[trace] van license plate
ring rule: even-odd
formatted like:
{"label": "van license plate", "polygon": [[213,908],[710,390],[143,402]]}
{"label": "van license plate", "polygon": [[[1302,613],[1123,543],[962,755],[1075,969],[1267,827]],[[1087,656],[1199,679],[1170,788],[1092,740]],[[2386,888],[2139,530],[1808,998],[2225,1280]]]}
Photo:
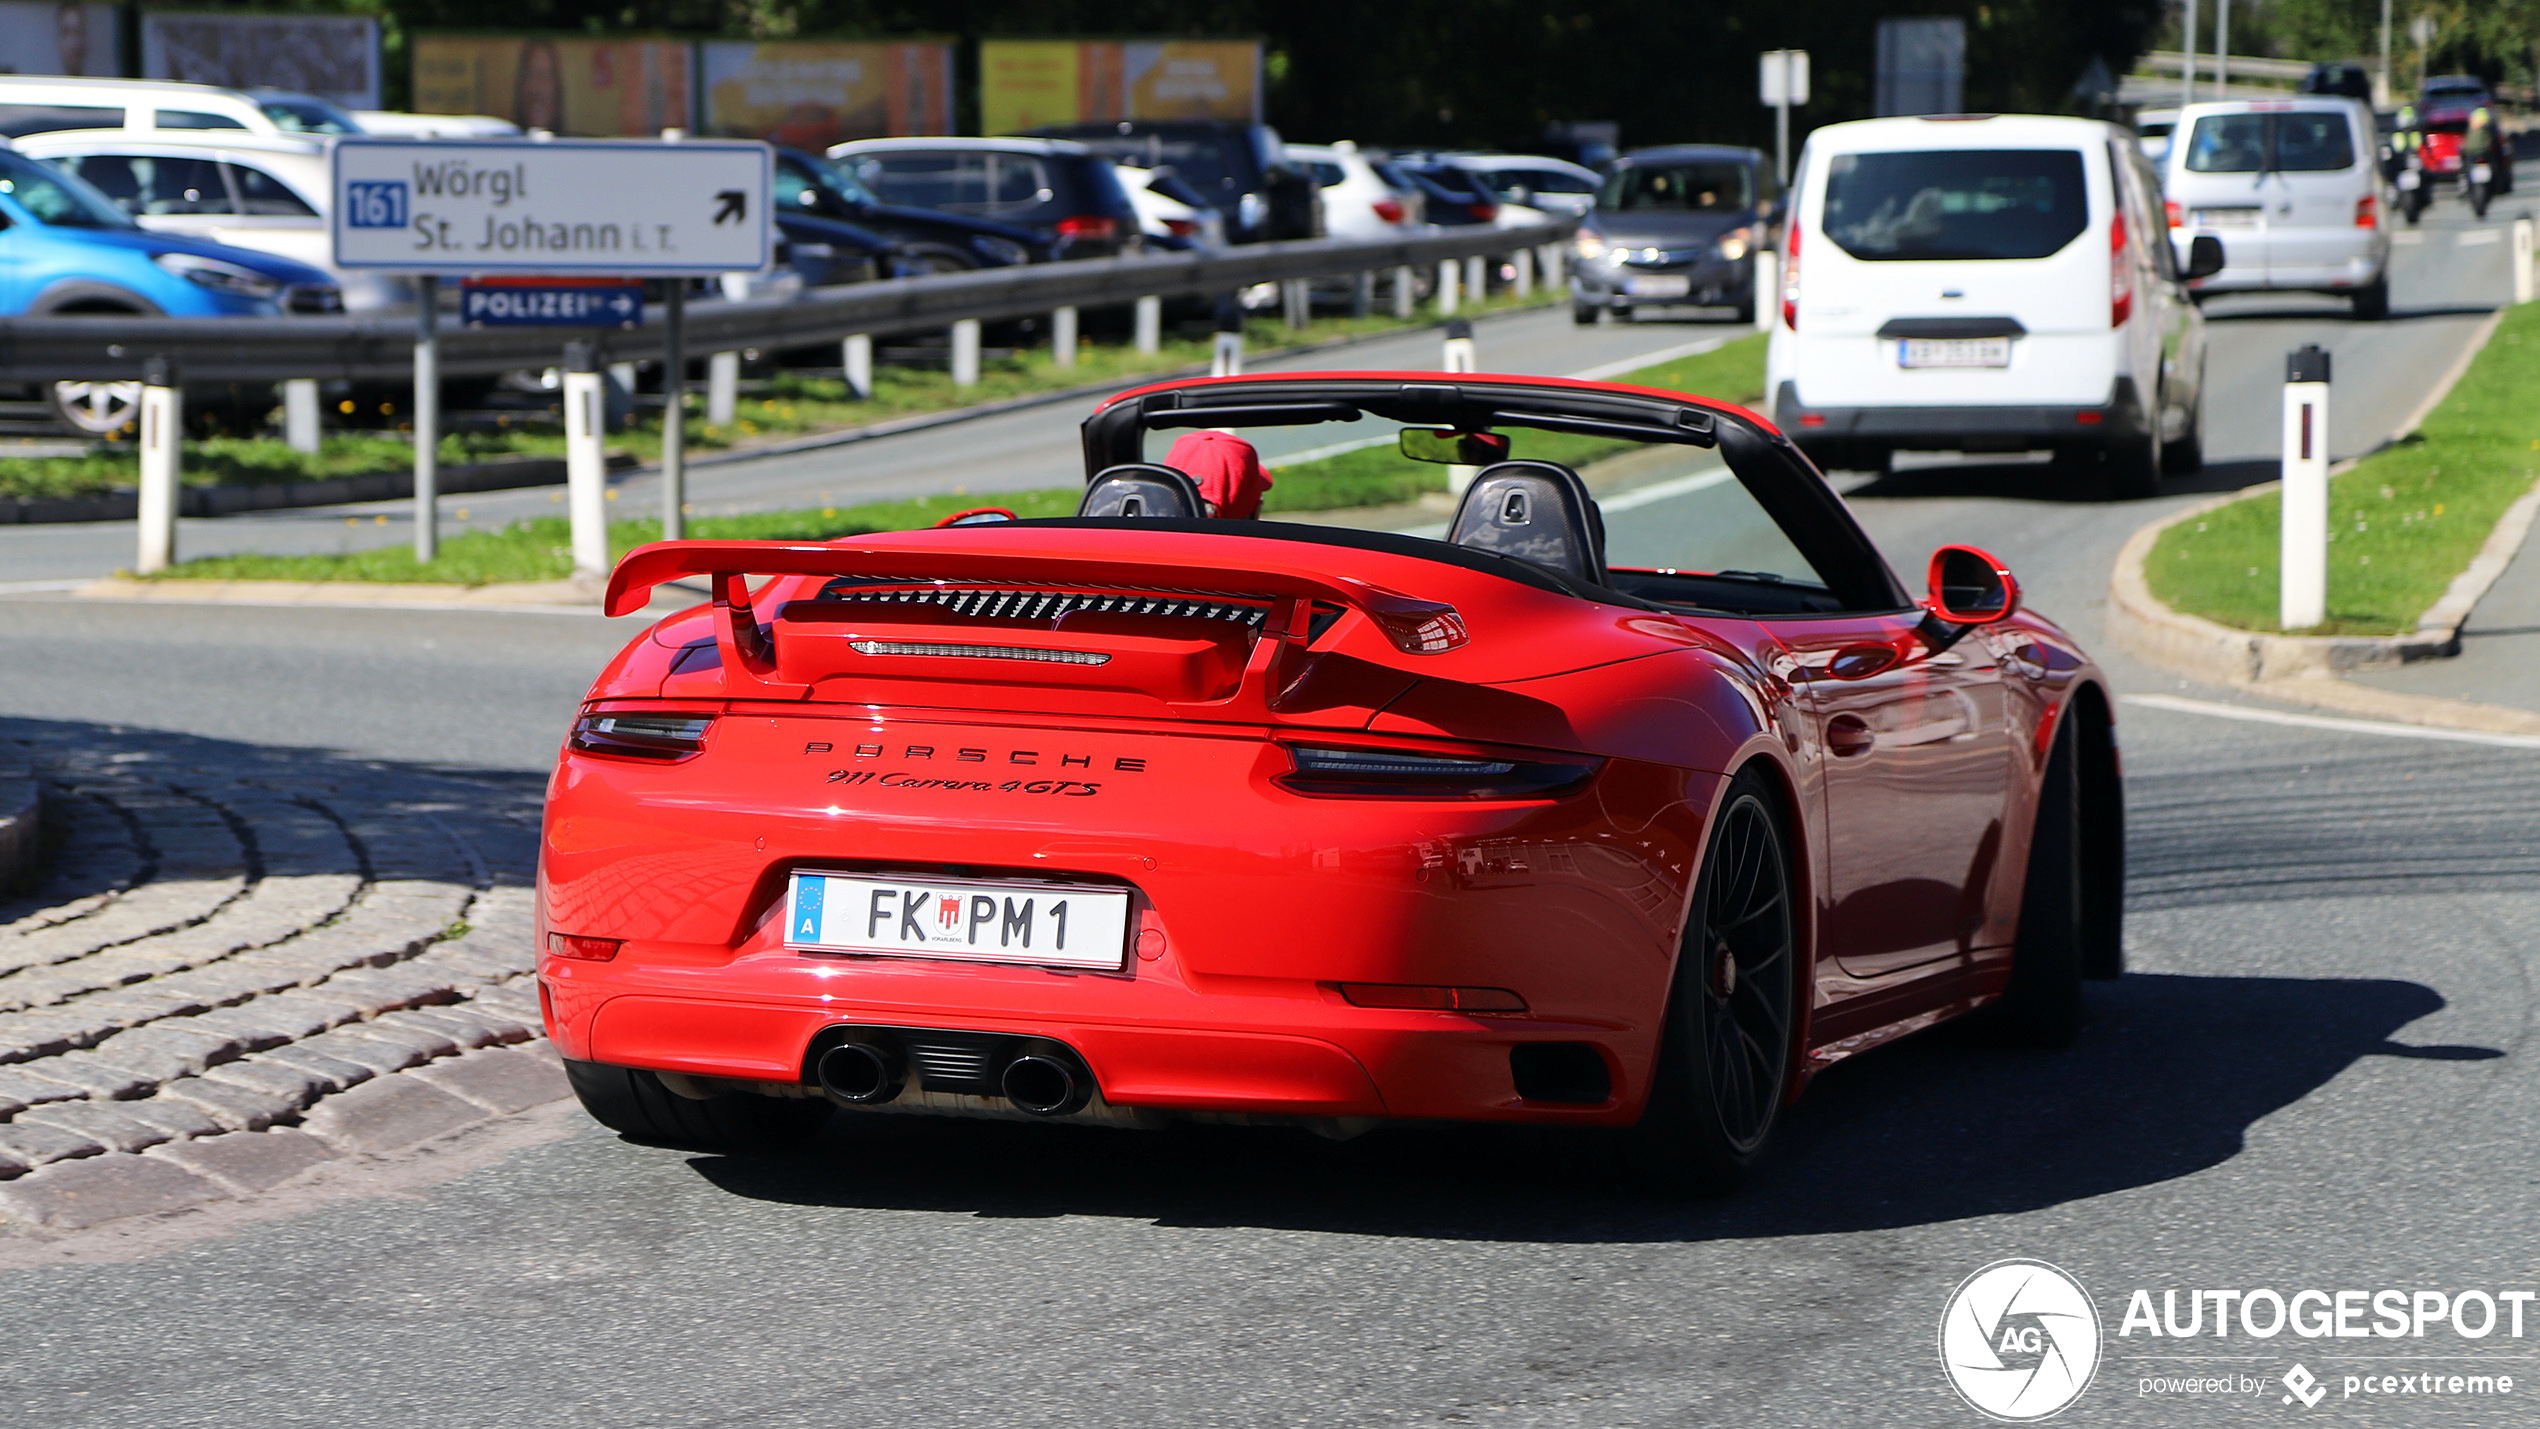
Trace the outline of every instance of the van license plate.
{"label": "van license plate", "polygon": [[1685,274],[1632,275],[1626,278],[1626,290],[1629,296],[1649,298],[1682,298],[1690,293],[1690,276]]}
{"label": "van license plate", "polygon": [[2256,225],[2259,220],[2260,210],[2254,207],[2232,207],[2228,208],[2203,208],[2194,210],[2193,217],[2198,226],[2217,227],[2247,227]]}
{"label": "van license plate", "polygon": [[1007,881],[809,872],[793,873],[786,902],[785,946],[800,950],[1118,971],[1126,961],[1130,898],[1123,888],[1020,880]]}
{"label": "van license plate", "polygon": [[1972,339],[1900,339],[1898,360],[1903,368],[2001,368],[2009,365],[2011,340],[2007,337]]}

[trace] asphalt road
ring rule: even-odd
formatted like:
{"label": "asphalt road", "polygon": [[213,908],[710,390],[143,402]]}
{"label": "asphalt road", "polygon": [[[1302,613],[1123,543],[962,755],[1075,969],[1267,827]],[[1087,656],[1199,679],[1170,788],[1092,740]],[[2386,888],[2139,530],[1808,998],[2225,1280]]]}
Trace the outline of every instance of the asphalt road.
{"label": "asphalt road", "polygon": [[[0,1412],[45,1425],[660,1425],[1981,1424],[1943,1380],[1936,1345],[1943,1302],[1966,1275],[2005,1256],[2051,1260],[2088,1286],[2108,1331],[2096,1384],[2060,1423],[2197,1425],[2301,1419],[2277,1380],[2298,1360],[2330,1386],[2316,1416],[2364,1424],[2500,1424],[2540,1419],[2540,1313],[2518,1338],[2213,1339],[2116,1334],[2131,1292],[2540,1289],[2540,1157],[2532,1143],[2535,935],[2540,935],[2540,770],[2529,751],[2125,706],[2130,816],[2130,976],[2090,988],[2091,1024],[2073,1051],[2013,1054],[1936,1034],[1842,1064],[1809,1090],[1756,1183],[1724,1203],[1670,1204],[1617,1185],[1595,1143],[1478,1131],[1394,1131],[1339,1145],[1296,1134],[1200,1128],[1151,1135],[917,1120],[838,1126],[801,1158],[745,1162],[629,1146],[568,1115],[524,1128],[516,1150],[205,1240],[4,1272]],[[468,766],[491,785],[538,779],[574,691],[621,632],[594,618],[96,607],[33,599],[0,606],[0,712],[185,728],[279,759],[295,744]],[[2340,452],[2376,441],[2415,404],[2502,282],[2492,246],[2458,247],[2449,204],[2401,261],[2393,321],[2360,326],[2307,299],[2217,302],[2210,472],[2156,501],[2112,507],[2058,491],[2042,469],[1944,464],[1858,486],[1851,498],[1902,571],[1943,540],[1976,540],[2009,559],[2038,605],[2094,641],[2109,558],[2135,526],[2198,491],[2268,476],[2282,351],[2315,339],[2337,352]],[[2399,1371],[2514,1375],[2510,1399],[2343,1396],[2344,1377]],[[2229,1374],[2248,1391],[2188,1397],[2144,1393],[2151,1377]],[[2110,656],[2127,693],[2225,699]]]}

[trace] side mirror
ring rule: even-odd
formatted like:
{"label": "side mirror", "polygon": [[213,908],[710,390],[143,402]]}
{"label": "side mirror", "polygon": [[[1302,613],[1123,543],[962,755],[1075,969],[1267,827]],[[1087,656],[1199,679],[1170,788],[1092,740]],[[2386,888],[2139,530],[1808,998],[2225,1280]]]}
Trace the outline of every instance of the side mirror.
{"label": "side mirror", "polygon": [[2221,272],[2225,265],[2225,254],[2221,239],[2211,235],[2200,235],[2192,239],[2187,266],[2182,276],[2191,282]]}
{"label": "side mirror", "polygon": [[1433,429],[1405,428],[1398,435],[1398,450],[1406,458],[1429,463],[1470,466],[1486,466],[1507,459],[1511,439],[1501,434]]}
{"label": "side mirror", "polygon": [[2020,596],[2016,578],[1998,559],[1977,547],[1944,546],[1934,553],[1929,568],[1927,606],[1938,618],[1959,625],[1980,625],[2002,621],[2018,608]]}

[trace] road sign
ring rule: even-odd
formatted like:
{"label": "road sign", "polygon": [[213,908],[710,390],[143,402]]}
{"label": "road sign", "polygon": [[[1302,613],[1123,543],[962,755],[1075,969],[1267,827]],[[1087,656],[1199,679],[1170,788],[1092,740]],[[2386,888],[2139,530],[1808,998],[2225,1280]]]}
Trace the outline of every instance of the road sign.
{"label": "road sign", "polygon": [[642,320],[642,289],[638,285],[595,282],[539,282],[494,280],[462,283],[460,311],[461,321],[477,325],[546,325],[592,327],[639,326]]}
{"label": "road sign", "polygon": [[1761,103],[1767,106],[1803,106],[1809,102],[1810,79],[1809,52],[1802,50],[1762,52],[1759,61],[1759,93]]}
{"label": "road sign", "polygon": [[421,273],[549,274],[587,272],[634,276],[765,270],[772,260],[772,150],[758,141],[475,141],[345,138],[334,147],[331,223],[337,266]]}

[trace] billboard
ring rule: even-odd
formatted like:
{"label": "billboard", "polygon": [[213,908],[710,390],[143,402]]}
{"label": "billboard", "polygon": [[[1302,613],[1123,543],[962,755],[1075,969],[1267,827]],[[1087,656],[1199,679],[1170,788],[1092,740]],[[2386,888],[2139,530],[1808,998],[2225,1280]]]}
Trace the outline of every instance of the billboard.
{"label": "billboard", "polygon": [[484,114],[507,119],[525,128],[583,137],[656,136],[664,127],[692,128],[693,94],[689,43],[682,41],[421,34],[413,40],[414,109],[427,114]]}
{"label": "billboard", "polygon": [[344,15],[146,12],[142,18],[142,77],[241,88],[270,87],[314,95],[349,108],[374,109],[380,107],[380,32],[377,18]]}
{"label": "billboard", "polygon": [[33,0],[0,0],[0,73],[35,75],[76,75],[115,76],[121,74],[119,18],[121,6],[110,4],[37,3]]}
{"label": "billboard", "polygon": [[989,41],[980,43],[982,131],[988,134],[1010,134],[1048,125],[1119,119],[1220,119],[1258,122],[1261,108],[1261,47],[1257,41]]}
{"label": "billboard", "polygon": [[700,131],[714,136],[758,138],[775,144],[818,152],[846,139],[951,133],[952,45],[947,43],[742,42],[709,42],[700,46],[703,108]]}

